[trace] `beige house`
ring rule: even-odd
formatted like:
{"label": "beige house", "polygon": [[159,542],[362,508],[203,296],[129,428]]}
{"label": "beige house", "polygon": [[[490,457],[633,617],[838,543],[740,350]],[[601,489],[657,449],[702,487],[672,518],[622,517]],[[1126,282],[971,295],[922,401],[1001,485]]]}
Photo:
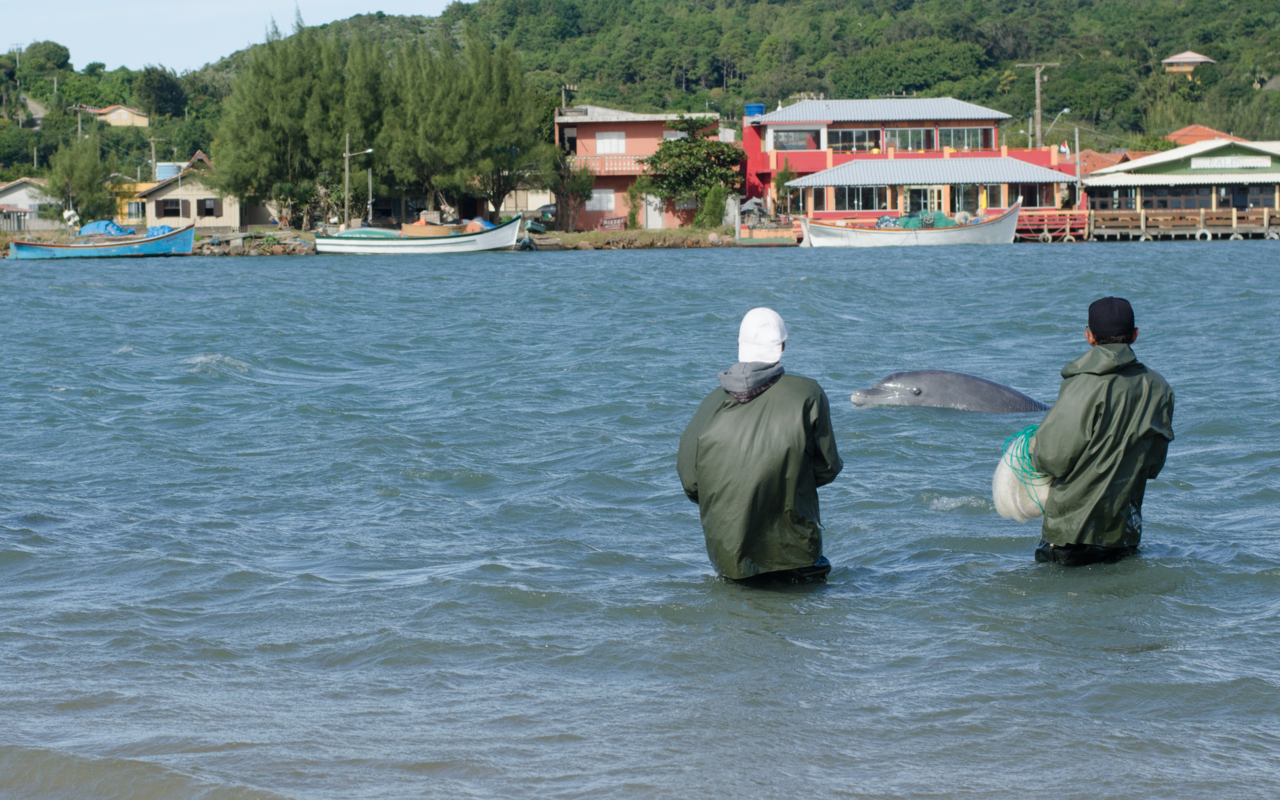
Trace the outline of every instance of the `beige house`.
{"label": "beige house", "polygon": [[91,111],[95,116],[113,126],[124,127],[149,127],[149,117],[138,109],[122,105],[113,105],[108,107]]}
{"label": "beige house", "polygon": [[137,193],[136,202],[144,203],[145,224],[149,227],[163,225],[179,228],[194,223],[198,232],[232,232],[247,224],[256,224],[257,219],[246,219],[239,202],[233,196],[223,196],[203,183],[200,173],[193,171],[184,171],[178,175]]}

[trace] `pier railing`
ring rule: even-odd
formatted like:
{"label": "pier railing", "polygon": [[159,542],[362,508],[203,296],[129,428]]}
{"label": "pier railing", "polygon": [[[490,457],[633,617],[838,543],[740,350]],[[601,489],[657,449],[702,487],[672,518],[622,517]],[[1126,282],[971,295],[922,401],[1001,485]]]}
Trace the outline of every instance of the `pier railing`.
{"label": "pier railing", "polygon": [[1099,239],[1131,239],[1150,240],[1162,238],[1194,238],[1204,240],[1220,238],[1240,239],[1245,238],[1280,238],[1280,222],[1276,217],[1276,210],[1270,208],[1230,209],[1200,209],[1170,210],[1090,211],[1092,237]]}

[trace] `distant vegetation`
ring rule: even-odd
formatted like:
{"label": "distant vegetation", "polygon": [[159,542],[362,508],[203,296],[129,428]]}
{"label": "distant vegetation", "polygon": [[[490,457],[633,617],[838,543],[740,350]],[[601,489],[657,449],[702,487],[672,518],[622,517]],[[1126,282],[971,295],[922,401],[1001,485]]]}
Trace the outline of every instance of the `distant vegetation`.
{"label": "distant vegetation", "polygon": [[[1044,85],[1046,124],[1064,107],[1070,108],[1051,137],[1066,136],[1067,126],[1081,125],[1085,145],[1138,147],[1169,131],[1195,121],[1253,139],[1280,139],[1280,90],[1280,48],[1280,0],[925,0],[716,0],[481,0],[449,7],[440,18],[367,14],[307,30],[320,41],[333,40],[334,56],[345,64],[352,47],[366,54],[370,68],[393,84],[398,55],[412,42],[439,53],[441,37],[460,47],[468,25],[489,41],[507,43],[519,58],[526,90],[558,101],[563,84],[577,85],[571,99],[635,110],[714,111],[739,119],[745,102],[786,103],[803,93],[856,98],[915,92],[922,96],[956,96],[1015,115],[1006,127],[1015,140],[1035,102],[1031,70],[1014,68],[1023,61],[1060,61]],[[140,106],[154,115],[152,130],[111,129],[100,132],[101,146],[124,173],[136,174],[149,157],[148,135],[168,140],[157,147],[160,158],[185,160],[198,148],[211,151],[237,80],[264,43],[182,76],[157,65],[134,71],[93,62],[77,70],[64,46],[41,41],[0,58],[0,178],[31,171],[32,155],[42,171],[75,130],[74,104]],[[1190,48],[1220,62],[1196,69],[1194,81],[1162,72],[1160,59]],[[15,102],[20,90],[51,110],[39,133],[18,125],[26,110]],[[383,174],[403,179],[386,163]]]}

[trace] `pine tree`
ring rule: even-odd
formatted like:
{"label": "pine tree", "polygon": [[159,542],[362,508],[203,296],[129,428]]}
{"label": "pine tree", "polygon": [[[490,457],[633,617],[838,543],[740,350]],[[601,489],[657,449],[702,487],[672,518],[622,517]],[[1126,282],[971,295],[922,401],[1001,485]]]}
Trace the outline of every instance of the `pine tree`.
{"label": "pine tree", "polygon": [[70,143],[60,146],[50,159],[49,194],[61,203],[63,208],[77,212],[83,222],[104,219],[113,219],[116,215],[116,199],[107,187],[107,182],[113,171],[111,162],[102,159],[100,142],[96,132],[83,139],[72,139]]}

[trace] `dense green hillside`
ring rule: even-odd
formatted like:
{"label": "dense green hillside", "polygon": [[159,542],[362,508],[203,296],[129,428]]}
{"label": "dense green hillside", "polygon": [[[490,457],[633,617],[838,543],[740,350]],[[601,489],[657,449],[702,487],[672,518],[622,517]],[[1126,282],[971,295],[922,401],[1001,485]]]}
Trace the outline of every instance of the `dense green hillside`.
{"label": "dense green hillside", "polygon": [[[463,28],[470,23],[493,40],[509,42],[522,60],[529,89],[558,96],[564,83],[577,86],[573,99],[637,110],[712,110],[737,118],[745,102],[784,103],[802,92],[852,98],[907,92],[961,97],[1023,117],[1035,104],[1032,71],[1014,67],[1022,61],[1059,61],[1062,67],[1046,71],[1044,106],[1049,115],[1069,106],[1061,124],[1082,126],[1086,144],[1103,147],[1141,144],[1141,140],[1196,121],[1254,139],[1280,139],[1280,93],[1264,87],[1280,85],[1280,0],[810,0],[480,0],[451,5],[440,18],[367,14],[309,29],[321,37],[333,36],[344,53],[353,41],[366,42],[391,66],[397,52],[412,40],[434,46],[441,31],[461,44]],[[210,148],[237,75],[261,44],[179,77],[161,67],[107,72],[100,63],[75,69],[64,47],[46,41],[28,46],[19,69],[15,54],[0,56],[0,100],[12,120],[18,79],[26,93],[55,110],[40,135],[0,119],[0,167],[44,162],[74,127],[74,118],[57,110],[73,104],[131,103],[151,110],[168,156],[187,157],[194,148]],[[121,171],[137,172],[149,150],[140,131],[104,132],[103,146],[117,157]],[[1159,59],[1190,48],[1220,62],[1196,70],[1194,81],[1164,73]],[[1008,125],[1015,132],[1026,124],[1017,118]]]}

